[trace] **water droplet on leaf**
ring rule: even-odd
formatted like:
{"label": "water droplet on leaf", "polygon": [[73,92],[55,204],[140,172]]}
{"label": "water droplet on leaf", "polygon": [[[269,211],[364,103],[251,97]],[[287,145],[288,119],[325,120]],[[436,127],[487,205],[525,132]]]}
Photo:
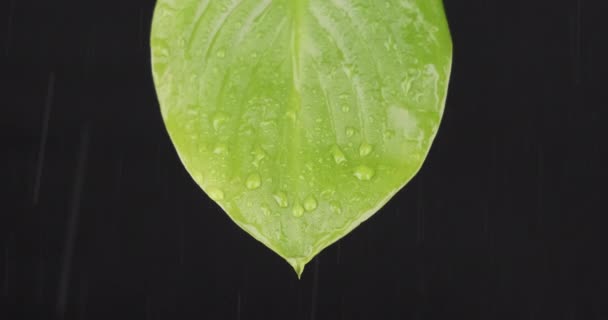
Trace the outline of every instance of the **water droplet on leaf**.
{"label": "water droplet on leaf", "polygon": [[371,145],[365,142],[364,142],[360,145],[359,152],[361,157],[364,157],[368,155],[372,152],[373,148]]}
{"label": "water droplet on leaf", "polygon": [[292,110],[290,110],[286,112],[286,116],[287,118],[293,120],[291,121],[296,121],[297,118],[296,111]]}
{"label": "water droplet on leaf", "polygon": [[375,174],[375,171],[371,168],[365,165],[361,165],[357,166],[354,172],[354,176],[358,179],[363,181],[367,181],[372,179]]}
{"label": "water droplet on leaf", "polygon": [[192,175],[196,183],[200,185],[201,184],[204,182],[203,179],[203,174],[199,172],[197,172]]}
{"label": "water droplet on leaf", "polygon": [[218,155],[225,154],[227,152],[227,148],[225,144],[221,143],[218,143],[215,147],[213,151],[213,153]]}
{"label": "water droplet on leaf", "polygon": [[330,202],[330,211],[333,213],[337,214],[341,214],[342,212],[342,210],[338,202],[334,201]]}
{"label": "water droplet on leaf", "polygon": [[315,198],[311,195],[307,197],[304,202],[304,207],[306,211],[312,211],[316,209],[317,207],[317,202]]}
{"label": "water droplet on leaf", "polygon": [[304,212],[304,208],[298,203],[296,203],[293,208],[293,210],[292,212],[294,217],[300,217],[302,216]]}
{"label": "water droplet on leaf", "polygon": [[267,217],[270,216],[271,212],[269,208],[265,205],[263,205],[260,207],[262,214],[263,212],[263,215]]}
{"label": "water droplet on leaf", "polygon": [[331,153],[336,164],[340,164],[346,161],[346,158],[344,154],[341,149],[337,146],[335,146],[331,148]]}
{"label": "water droplet on leaf", "polygon": [[217,131],[219,131],[227,120],[228,120],[228,115],[222,112],[219,112],[215,113],[212,120],[214,129]]}
{"label": "water droplet on leaf", "polygon": [[383,136],[385,140],[389,140],[393,138],[395,136],[395,132],[392,130],[388,130],[383,133]]}
{"label": "water droplet on leaf", "polygon": [[286,193],[282,191],[279,191],[274,194],[273,193],[273,198],[274,198],[276,202],[279,207],[284,208],[288,207],[288,201]]}
{"label": "water droplet on leaf", "polygon": [[259,188],[261,185],[261,178],[260,174],[256,173],[252,173],[254,174],[249,175],[246,180],[246,187],[251,190],[253,190]]}
{"label": "water droplet on leaf", "polygon": [[355,133],[355,129],[351,127],[347,127],[346,129],[346,133],[347,137],[352,137]]}
{"label": "water droplet on leaf", "polygon": [[252,163],[255,167],[259,167],[262,160],[264,160],[266,156],[266,154],[262,148],[258,146],[252,151],[252,152],[254,159]]}
{"label": "water droplet on leaf", "polygon": [[209,188],[209,192],[208,193],[211,199],[216,200],[216,201],[224,199],[224,192],[218,188],[212,187],[213,188]]}

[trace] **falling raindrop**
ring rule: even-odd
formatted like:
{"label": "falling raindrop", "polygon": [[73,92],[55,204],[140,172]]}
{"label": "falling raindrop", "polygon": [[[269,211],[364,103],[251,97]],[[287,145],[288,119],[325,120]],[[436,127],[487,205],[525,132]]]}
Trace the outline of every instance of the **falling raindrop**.
{"label": "falling raindrop", "polygon": [[46,143],[48,135],[48,127],[51,109],[53,103],[53,99],[55,82],[55,74],[51,72],[49,76],[48,84],[47,89],[47,94],[45,102],[45,107],[43,117],[41,133],[41,140],[40,140],[35,178],[33,190],[33,203],[36,204],[38,203],[41,180],[45,155]]}
{"label": "falling raindrop", "polygon": [[241,318],[241,296],[240,289],[237,293],[237,320],[240,320]]}
{"label": "falling raindrop", "polygon": [[73,254],[80,214],[80,207],[82,191],[84,184],[84,178],[86,171],[86,165],[88,153],[89,137],[88,128],[84,126],[81,132],[81,137],[79,149],[78,161],[76,165],[75,177],[73,187],[71,203],[66,236],[61,268],[60,279],[57,296],[56,311],[60,319],[64,317],[68,296],[68,291],[70,287],[71,270],[72,264],[71,260]]}
{"label": "falling raindrop", "polygon": [[315,320],[316,319],[317,309],[317,299],[319,288],[319,269],[320,259],[318,256],[315,258],[314,265],[313,286],[312,285],[311,307],[311,311],[310,318],[311,320]]}

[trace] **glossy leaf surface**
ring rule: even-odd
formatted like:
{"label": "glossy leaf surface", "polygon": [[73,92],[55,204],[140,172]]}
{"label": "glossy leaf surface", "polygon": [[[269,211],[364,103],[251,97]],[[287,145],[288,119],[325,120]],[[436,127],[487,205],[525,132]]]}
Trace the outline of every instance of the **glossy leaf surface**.
{"label": "glossy leaf surface", "polygon": [[153,73],[164,121],[181,160],[198,185],[243,229],[287,260],[300,275],[306,263],[324,248],[342,237],[377,211],[416,174],[425,159],[438,129],[443,112],[451,65],[451,40],[441,0],[158,0],[155,12],[151,38]]}

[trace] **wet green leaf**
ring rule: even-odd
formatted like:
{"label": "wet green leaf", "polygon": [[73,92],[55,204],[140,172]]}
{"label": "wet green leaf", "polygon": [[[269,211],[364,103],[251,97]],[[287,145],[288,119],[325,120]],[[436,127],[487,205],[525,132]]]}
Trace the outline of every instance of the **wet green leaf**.
{"label": "wet green leaf", "polygon": [[443,112],[451,65],[451,40],[441,0],[158,0],[155,12],[151,40],[153,75],[166,127],[183,163],[198,185],[243,229],[287,260],[300,276],[306,263],[324,248],[344,236],[376,212],[415,175],[422,165],[438,129]]}

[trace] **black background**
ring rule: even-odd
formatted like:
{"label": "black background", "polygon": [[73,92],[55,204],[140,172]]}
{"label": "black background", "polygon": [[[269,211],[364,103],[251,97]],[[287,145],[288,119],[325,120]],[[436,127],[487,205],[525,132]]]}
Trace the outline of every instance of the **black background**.
{"label": "black background", "polygon": [[599,3],[588,0],[552,1],[445,0],[454,42],[454,67],[444,121],[430,155],[419,175],[374,217],[312,261],[299,281],[290,266],[240,229],[199,190],[180,163],[163,126],[151,78],[148,37],[154,1],[48,1],[14,0],[0,2],[1,90],[1,179],[10,189],[3,192],[0,223],[0,319],[146,319],[606,319],[606,288],[601,280],[603,272],[599,217],[608,213],[600,204],[605,196],[601,128],[607,95],[601,43],[607,41]]}

